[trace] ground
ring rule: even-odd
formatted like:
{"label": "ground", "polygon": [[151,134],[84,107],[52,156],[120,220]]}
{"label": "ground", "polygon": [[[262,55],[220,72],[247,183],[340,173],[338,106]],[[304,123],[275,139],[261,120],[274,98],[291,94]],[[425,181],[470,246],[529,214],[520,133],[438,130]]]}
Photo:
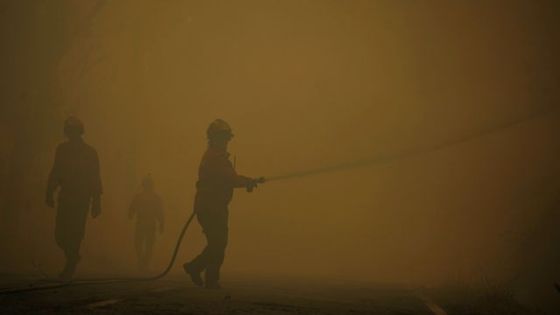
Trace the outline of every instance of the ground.
{"label": "ground", "polygon": [[[542,314],[532,312],[516,303],[506,294],[473,294],[463,290],[445,290],[405,289],[383,285],[343,282],[267,280],[249,281],[228,280],[223,282],[224,290],[207,290],[195,287],[183,277],[175,276],[156,281],[69,286],[56,289],[5,295],[0,295],[0,314],[401,314],[435,314],[439,315],[450,314],[493,314]],[[11,277],[0,282],[3,289],[29,287],[31,282]]]}

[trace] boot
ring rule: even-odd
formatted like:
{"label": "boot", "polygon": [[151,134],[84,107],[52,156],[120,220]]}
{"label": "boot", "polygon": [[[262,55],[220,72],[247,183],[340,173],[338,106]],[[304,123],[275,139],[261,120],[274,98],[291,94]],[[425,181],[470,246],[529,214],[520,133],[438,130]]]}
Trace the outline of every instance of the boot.
{"label": "boot", "polygon": [[205,275],[205,288],[210,289],[221,289],[221,287],[219,283],[219,271],[220,267],[217,265],[210,265],[206,268]]}
{"label": "boot", "polygon": [[197,270],[194,269],[189,263],[185,263],[183,266],[183,268],[185,271],[190,277],[192,282],[197,286],[201,287],[205,284],[204,283],[200,274],[201,272]]}
{"label": "boot", "polygon": [[79,256],[75,256],[74,258],[67,259],[66,262],[65,267],[61,273],[59,275],[59,279],[63,281],[70,281],[73,277],[75,273],[79,260],[80,262],[80,258]]}

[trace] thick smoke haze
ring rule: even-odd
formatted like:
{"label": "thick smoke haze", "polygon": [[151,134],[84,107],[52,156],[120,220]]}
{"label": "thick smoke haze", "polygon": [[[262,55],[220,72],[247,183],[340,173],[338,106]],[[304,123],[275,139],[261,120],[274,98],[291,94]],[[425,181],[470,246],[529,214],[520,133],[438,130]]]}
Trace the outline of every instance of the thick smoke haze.
{"label": "thick smoke haze", "polygon": [[[230,240],[223,272],[227,276],[273,277],[278,276],[341,279],[421,285],[526,281],[543,278],[560,279],[558,241],[560,176],[559,64],[558,4],[552,1],[52,1],[2,1],[0,3],[1,76],[0,95],[0,246],[0,273],[34,273],[33,263],[55,274],[64,260],[53,239],[55,210],[44,206],[44,192],[56,145],[63,140],[62,125],[68,114],[80,117],[85,125],[85,140],[99,152],[104,189],[101,217],[88,221],[79,274],[124,274],[136,269],[132,223],[127,216],[128,206],[145,174],[151,173],[165,203],[166,231],[157,241],[151,270],[156,273],[167,263],[182,225],[191,213],[198,165],[206,146],[205,130],[210,122],[219,117],[231,123],[235,136],[229,148],[239,173],[254,176],[276,176],[413,150],[420,154],[384,163],[266,183],[251,194],[238,190],[230,209]],[[177,262],[190,260],[205,244],[197,223],[188,232]],[[470,139],[435,151],[423,150],[465,138]]]}

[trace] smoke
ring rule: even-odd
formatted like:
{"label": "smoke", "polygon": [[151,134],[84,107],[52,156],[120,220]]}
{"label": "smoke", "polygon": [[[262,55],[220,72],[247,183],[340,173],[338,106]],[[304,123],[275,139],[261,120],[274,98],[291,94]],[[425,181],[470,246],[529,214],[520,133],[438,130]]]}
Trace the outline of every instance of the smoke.
{"label": "smoke", "polygon": [[[57,143],[63,141],[62,122],[70,113],[79,116],[86,125],[86,141],[98,150],[104,184],[103,212],[99,219],[89,221],[82,251],[81,274],[129,274],[136,264],[133,248],[134,223],[126,217],[127,208],[144,175],[150,172],[164,201],[168,226],[157,242],[152,272],[167,264],[180,229],[191,212],[198,164],[206,145],[204,130],[215,117],[229,121],[236,135],[230,149],[239,173],[254,176],[273,174],[252,195],[238,190],[231,206],[229,245],[224,269],[225,275],[317,277],[428,284],[510,280],[534,263],[521,259],[535,243],[544,244],[556,236],[546,214],[557,206],[554,191],[559,191],[558,116],[553,108],[558,101],[558,33],[555,3],[516,1],[423,2],[365,1],[164,1],[99,1],[81,2],[7,1],[0,5],[3,70],[0,117],[0,192],[3,254],[0,271],[35,272],[30,262],[36,260],[48,274],[60,269],[63,257],[53,240],[54,211],[44,207],[45,182]],[[199,226],[194,224],[178,257],[179,263],[191,258],[205,244]],[[535,261],[553,261],[550,249],[541,250]],[[550,230],[538,237],[530,231]]]}

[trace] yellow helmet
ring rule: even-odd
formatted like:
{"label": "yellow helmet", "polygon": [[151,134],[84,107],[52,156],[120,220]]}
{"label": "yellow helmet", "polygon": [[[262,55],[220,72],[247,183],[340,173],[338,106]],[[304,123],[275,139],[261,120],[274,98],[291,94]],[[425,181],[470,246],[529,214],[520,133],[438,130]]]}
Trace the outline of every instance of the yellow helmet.
{"label": "yellow helmet", "polygon": [[225,121],[221,119],[215,119],[209,126],[207,130],[207,136],[209,139],[219,135],[226,135],[230,137],[234,137],[233,136],[232,130],[229,124]]}

